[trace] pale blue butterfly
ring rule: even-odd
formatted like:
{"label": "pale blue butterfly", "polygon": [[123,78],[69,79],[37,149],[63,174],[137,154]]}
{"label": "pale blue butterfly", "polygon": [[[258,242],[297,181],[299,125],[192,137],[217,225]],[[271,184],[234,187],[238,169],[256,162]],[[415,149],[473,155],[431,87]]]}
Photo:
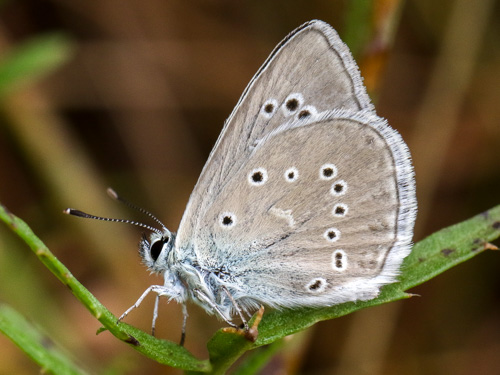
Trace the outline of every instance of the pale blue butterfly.
{"label": "pale blue butterfly", "polygon": [[[251,81],[228,119],[192,193],[177,233],[170,232],[157,218],[145,212],[161,225],[161,229],[134,222],[151,230],[151,235],[140,242],[140,253],[144,262],[151,270],[163,274],[164,284],[150,286],[135,304],[121,316],[138,306],[149,292],[157,293],[153,322],[154,331],[159,296],[164,296],[182,304],[184,313],[183,342],[187,315],[185,302],[192,301],[233,326],[233,315],[239,314],[248,332],[245,317],[261,305],[277,308],[291,308],[303,306],[329,306],[345,302],[375,298],[382,286],[396,281],[402,261],[410,252],[416,211],[415,182],[408,148],[398,133],[376,114],[364,87],[357,67],[347,47],[328,24],[316,20],[304,24],[289,35],[278,45]],[[68,208],[67,214],[114,221],[131,221],[101,218]]]}

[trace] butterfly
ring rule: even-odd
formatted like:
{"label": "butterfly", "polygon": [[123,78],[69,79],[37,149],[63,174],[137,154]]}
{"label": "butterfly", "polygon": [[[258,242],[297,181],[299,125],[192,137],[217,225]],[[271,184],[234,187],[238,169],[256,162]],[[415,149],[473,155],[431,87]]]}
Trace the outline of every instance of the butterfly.
{"label": "butterfly", "polygon": [[[151,292],[157,294],[153,324],[154,329],[160,295],[183,305],[184,319],[181,344],[185,338],[186,302],[193,302],[236,328],[233,317],[239,316],[247,329],[246,317],[262,305],[277,309],[310,306],[330,306],[350,301],[375,299],[383,285],[396,281],[402,261],[410,252],[417,207],[414,174],[409,151],[401,136],[376,114],[365,89],[357,66],[349,50],[332,27],[318,19],[298,27],[278,45],[250,82],[227,120],[192,193],[177,232],[170,232],[154,215],[142,210],[156,221],[160,228],[133,222],[150,230],[151,234],[140,241],[140,254],[147,268],[164,276],[164,284],[150,286],[133,306],[122,315],[121,320]],[[130,221],[102,218],[68,208],[70,214],[114,221]],[[124,201],[115,192],[109,191],[116,199]]]}

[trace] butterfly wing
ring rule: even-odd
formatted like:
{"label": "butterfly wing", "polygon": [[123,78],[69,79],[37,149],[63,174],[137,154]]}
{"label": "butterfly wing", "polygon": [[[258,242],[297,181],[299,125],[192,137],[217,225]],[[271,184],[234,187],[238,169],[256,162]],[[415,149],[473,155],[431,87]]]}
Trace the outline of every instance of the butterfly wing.
{"label": "butterfly wing", "polygon": [[356,65],[347,47],[340,39],[335,30],[322,21],[312,21],[303,25],[294,31],[278,45],[248,85],[226,123],[208,159],[190,198],[178,231],[178,243],[186,246],[201,223],[200,215],[211,202],[205,198],[220,195],[221,188],[233,175],[250,155],[256,143],[281,125],[292,114],[299,115],[292,105],[313,101],[318,111],[342,108],[355,110],[372,109]]}
{"label": "butterfly wing", "polygon": [[179,230],[175,246],[182,252],[194,251],[199,267],[214,274],[230,289],[233,296],[241,305],[251,307],[259,302],[274,306],[327,305],[351,300],[374,298],[380,286],[393,281],[403,259],[409,252],[416,207],[414,193],[413,173],[407,148],[399,135],[374,113],[364,89],[356,66],[347,48],[329,26],[315,20],[296,30],[274,52],[249,85],[226,124],[194,190]]}

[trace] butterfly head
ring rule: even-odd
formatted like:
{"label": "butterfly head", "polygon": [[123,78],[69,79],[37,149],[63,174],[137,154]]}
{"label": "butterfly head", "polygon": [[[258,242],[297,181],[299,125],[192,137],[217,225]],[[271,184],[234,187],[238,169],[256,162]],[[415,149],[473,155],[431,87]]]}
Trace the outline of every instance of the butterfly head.
{"label": "butterfly head", "polygon": [[171,233],[168,229],[164,228],[162,232],[153,231],[149,237],[143,234],[142,238],[139,245],[139,252],[143,262],[150,270],[156,273],[162,273],[169,268],[169,264],[171,264],[173,255],[172,251],[175,238],[175,233]]}

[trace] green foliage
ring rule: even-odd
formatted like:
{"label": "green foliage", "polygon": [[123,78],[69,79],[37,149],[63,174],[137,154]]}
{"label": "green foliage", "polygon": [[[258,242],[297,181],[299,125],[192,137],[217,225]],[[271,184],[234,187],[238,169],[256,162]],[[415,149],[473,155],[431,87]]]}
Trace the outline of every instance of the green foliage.
{"label": "green foliage", "polygon": [[86,373],[72,362],[68,355],[60,350],[52,341],[38,329],[32,325],[19,313],[7,305],[3,304],[0,307],[0,331],[11,340],[39,365],[42,373],[55,374],[59,374],[78,375]]}
{"label": "green foliage", "polygon": [[68,38],[61,34],[55,33],[36,37],[13,49],[6,54],[0,61],[0,100],[15,90],[27,85],[31,84],[35,81],[45,76],[68,60],[72,52],[72,46]]}

